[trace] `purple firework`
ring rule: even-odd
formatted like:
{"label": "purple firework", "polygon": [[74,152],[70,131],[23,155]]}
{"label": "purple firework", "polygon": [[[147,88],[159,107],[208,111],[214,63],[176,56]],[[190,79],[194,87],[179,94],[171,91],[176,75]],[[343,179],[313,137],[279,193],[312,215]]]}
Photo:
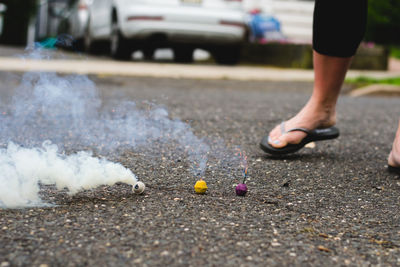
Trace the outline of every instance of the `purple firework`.
{"label": "purple firework", "polygon": [[237,195],[240,196],[245,196],[247,192],[248,189],[247,188],[246,184],[242,183],[243,184],[238,184],[235,189]]}

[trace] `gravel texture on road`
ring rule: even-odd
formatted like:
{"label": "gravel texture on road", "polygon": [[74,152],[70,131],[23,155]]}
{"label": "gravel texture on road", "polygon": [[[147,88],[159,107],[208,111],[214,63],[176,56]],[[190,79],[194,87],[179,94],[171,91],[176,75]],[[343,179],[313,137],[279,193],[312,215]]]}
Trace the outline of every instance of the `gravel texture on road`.
{"label": "gravel texture on road", "polygon": [[[251,82],[108,77],[91,77],[98,87],[104,102],[130,100],[140,103],[151,101],[166,108],[172,118],[188,122],[197,137],[219,141],[216,150],[222,150],[210,158],[204,177],[209,189],[205,195],[195,194],[193,187],[197,179],[189,170],[189,161],[174,149],[173,144],[158,147],[156,143],[133,150],[116,151],[109,158],[131,169],[147,186],[143,195],[132,194],[130,185],[103,186],[71,196],[50,186],[42,186],[41,196],[57,206],[19,209],[0,209],[0,266],[292,266],[391,266],[400,265],[400,214],[399,209],[400,179],[386,171],[386,161],[394,136],[400,112],[399,99],[386,97],[366,97],[354,98],[343,95],[338,104],[338,127],[341,131],[340,139],[318,143],[313,148],[305,148],[296,154],[282,158],[272,158],[263,153],[257,145],[265,133],[277,124],[295,114],[307,100],[313,84],[296,82]],[[235,196],[235,185],[242,181],[239,168],[228,163],[232,159],[221,147],[221,143],[228,148],[239,146],[248,155],[248,194],[244,197]],[[2,73],[1,96],[8,99],[19,82],[21,75]],[[76,148],[70,146],[69,151],[73,153]]]}

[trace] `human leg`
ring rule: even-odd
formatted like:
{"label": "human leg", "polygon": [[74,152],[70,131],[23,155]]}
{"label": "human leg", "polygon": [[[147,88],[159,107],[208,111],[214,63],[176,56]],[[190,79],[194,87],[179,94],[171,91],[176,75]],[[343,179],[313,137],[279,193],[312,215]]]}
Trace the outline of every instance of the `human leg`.
{"label": "human leg", "polygon": [[[336,123],[336,104],[346,73],[351,61],[351,57],[347,58],[333,57],[320,54],[314,50],[314,69],[315,79],[313,92],[306,105],[302,108],[300,112],[292,118],[285,122],[285,129],[297,128],[299,127],[309,129],[326,128],[332,126]],[[291,132],[283,135],[279,125],[273,129],[269,135],[270,139],[269,143],[274,147],[278,148],[286,146],[288,143],[293,144],[299,143],[306,135],[306,133],[299,131]]]}
{"label": "human leg", "polygon": [[[328,128],[336,123],[336,103],[346,74],[351,62],[352,57],[355,53],[358,46],[364,34],[366,21],[367,5],[367,0],[354,0],[350,1],[342,0],[316,0],[314,14],[313,38],[314,86],[312,96],[300,112],[285,123],[285,130],[302,127],[311,130],[319,128]],[[266,144],[276,148],[282,148],[290,144],[299,144],[307,134],[301,131],[296,131],[285,133],[279,125],[270,132],[267,144],[262,140],[261,146],[264,150]]]}
{"label": "human leg", "polygon": [[396,168],[398,171],[399,174],[400,172],[400,119],[399,121],[398,128],[396,134],[392,147],[392,149],[389,155],[388,160],[388,165],[392,167],[392,168]]}

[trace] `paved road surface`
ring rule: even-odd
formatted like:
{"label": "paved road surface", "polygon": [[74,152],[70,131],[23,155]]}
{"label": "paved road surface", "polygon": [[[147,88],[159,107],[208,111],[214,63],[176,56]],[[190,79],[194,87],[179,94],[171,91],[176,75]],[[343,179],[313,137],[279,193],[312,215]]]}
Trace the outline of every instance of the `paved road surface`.
{"label": "paved road surface", "polygon": [[[133,195],[127,185],[102,186],[96,189],[82,192],[72,197],[51,188],[43,188],[43,197],[59,206],[46,208],[0,209],[0,266],[39,266],[44,263],[50,266],[166,266],[320,266],[357,265],[395,266],[400,264],[400,214],[399,210],[400,180],[386,171],[386,158],[390,150],[400,112],[399,98],[385,97],[365,97],[353,98],[343,94],[338,105],[338,126],[341,130],[340,139],[318,144],[313,148],[307,148],[295,155],[279,159],[268,157],[258,147],[258,143],[267,130],[295,113],[307,100],[312,84],[308,82],[268,81],[252,81],[91,76],[105,103],[119,103],[123,100],[136,101],[140,107],[146,99],[169,110],[169,116],[187,123],[195,135],[209,143],[212,151],[204,177],[210,187],[206,195],[195,195],[193,186],[197,178],[189,171],[190,161],[175,144],[150,144],[137,150],[114,151],[109,157],[134,171],[148,185],[145,195]],[[237,145],[247,153],[249,166],[248,195],[244,197],[234,196],[234,185],[241,180],[240,168],[230,152]],[[1,72],[2,109],[10,105],[10,95],[21,80],[20,74]],[[77,148],[70,146],[68,152],[75,152]]]}

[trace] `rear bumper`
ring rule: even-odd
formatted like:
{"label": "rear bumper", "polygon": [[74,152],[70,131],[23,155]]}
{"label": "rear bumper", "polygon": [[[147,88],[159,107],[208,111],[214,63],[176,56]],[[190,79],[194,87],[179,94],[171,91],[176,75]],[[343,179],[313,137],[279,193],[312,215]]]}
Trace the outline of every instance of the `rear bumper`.
{"label": "rear bumper", "polygon": [[134,22],[130,22],[121,27],[122,32],[125,37],[129,39],[142,39],[144,40],[156,35],[160,35],[164,36],[167,42],[214,43],[238,43],[244,41],[245,32],[245,28],[237,28],[230,26],[195,25],[179,23],[159,22],[140,22],[136,21]]}
{"label": "rear bumper", "polygon": [[132,7],[124,11],[119,18],[119,23],[122,34],[129,39],[145,39],[150,38],[155,35],[160,35],[164,36],[167,42],[183,42],[205,44],[211,43],[220,44],[239,43],[245,40],[247,29],[245,22],[243,13],[238,11],[231,12],[211,10],[204,10],[197,8],[165,8],[162,10],[143,6],[141,7]]}

